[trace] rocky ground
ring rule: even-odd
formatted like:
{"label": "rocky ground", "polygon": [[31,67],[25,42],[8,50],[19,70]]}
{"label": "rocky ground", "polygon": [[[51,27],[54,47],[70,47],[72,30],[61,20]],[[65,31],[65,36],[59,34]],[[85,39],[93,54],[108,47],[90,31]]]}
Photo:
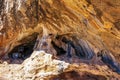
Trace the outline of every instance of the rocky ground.
{"label": "rocky ground", "polygon": [[120,76],[120,75],[115,72],[114,72],[109,68],[105,65],[94,64],[78,63],[71,63],[63,61],[53,59],[52,55],[44,52],[45,51],[34,51],[31,56],[27,59],[21,64],[9,64],[6,62],[0,64],[0,80],[119,80]]}

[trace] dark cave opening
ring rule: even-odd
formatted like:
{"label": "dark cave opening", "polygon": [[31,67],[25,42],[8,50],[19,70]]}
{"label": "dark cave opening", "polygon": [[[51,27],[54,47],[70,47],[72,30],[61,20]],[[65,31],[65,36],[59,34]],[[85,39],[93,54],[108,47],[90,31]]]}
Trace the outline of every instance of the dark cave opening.
{"label": "dark cave opening", "polygon": [[8,52],[8,57],[10,61],[8,62],[11,63],[19,63],[23,62],[26,58],[30,57],[31,53],[32,54],[34,46],[34,44],[32,44],[32,45],[28,43],[29,44],[22,44],[18,46],[16,46],[9,54]]}
{"label": "dark cave opening", "polygon": [[7,61],[9,64],[20,64],[26,59],[31,56],[32,52],[33,52],[37,37],[38,33],[34,33],[30,35],[18,42],[22,43],[21,44],[15,47],[6,55],[5,55],[1,58],[1,62]]}

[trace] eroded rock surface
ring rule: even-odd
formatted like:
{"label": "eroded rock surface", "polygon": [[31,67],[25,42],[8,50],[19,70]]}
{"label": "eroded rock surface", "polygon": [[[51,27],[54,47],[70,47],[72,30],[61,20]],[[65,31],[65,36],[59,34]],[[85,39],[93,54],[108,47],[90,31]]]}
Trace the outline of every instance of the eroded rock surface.
{"label": "eroded rock surface", "polygon": [[34,51],[30,57],[31,58],[26,59],[22,64],[9,64],[6,62],[5,62],[2,64],[0,64],[0,79],[3,80],[57,80],[55,79],[62,80],[60,79],[67,80],[99,80],[119,80],[120,76],[116,73],[114,72],[105,65],[94,64],[78,63],[78,64],[76,63],[70,64],[63,61],[52,59],[53,56],[50,54],[46,53],[43,51]]}
{"label": "eroded rock surface", "polygon": [[[113,71],[120,70],[119,65],[116,65],[116,63],[119,64],[120,56],[120,37],[119,22],[120,16],[119,14],[120,0],[1,0],[0,3],[0,58],[2,61],[6,60],[10,63],[16,63],[17,59],[23,58],[22,64],[13,64],[1,63],[1,71],[2,78],[19,79],[28,79],[26,78],[34,79],[36,78],[36,74],[39,75],[38,79],[42,77],[41,73],[45,75],[52,74],[50,73],[45,74],[43,73],[46,69],[44,64],[41,70],[39,70],[41,64],[34,64],[34,60],[30,59],[35,57],[35,63],[38,58],[32,55],[30,58],[27,56],[32,54],[32,51],[37,51],[43,50],[48,53],[52,55],[54,59],[56,59],[71,63],[72,68],[67,68],[69,72],[65,71],[57,76],[50,76],[51,79],[68,79],[72,78],[73,80],[78,79],[88,79],[88,77],[94,80],[95,79],[99,78],[103,80],[110,79],[110,80],[115,79],[119,79],[119,75]],[[103,55],[104,53],[103,51],[101,54],[100,60],[97,56],[101,50],[107,50],[113,57],[107,55]],[[50,66],[47,67],[54,67],[55,71],[53,69],[51,70],[57,74],[58,70],[55,66],[50,65],[53,63],[44,63]],[[51,60],[51,56],[49,56],[48,60],[53,62],[57,60]],[[74,68],[73,64],[77,64],[78,66]],[[71,73],[75,73],[75,75],[71,77]],[[29,47],[32,40],[32,47]],[[20,46],[24,47],[21,50]],[[23,78],[20,76],[24,74]],[[79,77],[73,77],[77,75]],[[111,59],[112,63],[109,62]],[[43,56],[40,60],[44,58]],[[11,59],[14,61],[9,61]],[[41,55],[40,57],[45,55]],[[45,61],[48,59],[44,59]],[[107,59],[106,61],[103,59]],[[74,69],[70,71],[70,69]],[[39,68],[37,69],[38,65]],[[62,66],[58,67],[61,68]],[[43,68],[44,70],[42,73]],[[60,65],[56,64],[54,65]],[[93,76],[91,77],[88,76]]]}
{"label": "eroded rock surface", "polygon": [[48,54],[43,51],[34,51],[31,56],[31,57],[27,59],[21,64],[9,64],[6,62],[5,62],[2,64],[0,64],[0,76],[1,80],[2,78],[6,80],[35,80],[47,78],[47,76],[60,74],[61,73],[67,68],[68,68],[69,64],[70,63],[65,63],[64,61],[60,61],[58,60],[52,59],[52,55],[50,54]]}
{"label": "eroded rock surface", "polygon": [[[80,45],[79,40],[82,39],[89,41],[94,48],[95,51],[95,49],[99,50],[107,48],[112,52],[115,57],[119,60],[119,57],[116,57],[119,55],[120,49],[119,50],[120,42],[120,35],[119,31],[114,24],[115,22],[111,14],[109,18],[109,10],[104,9],[109,4],[113,2],[110,1],[110,2],[102,0],[103,7],[104,8],[98,7],[102,5],[98,5],[97,7],[97,3],[100,3],[95,0],[90,1],[88,0],[87,1],[83,0],[69,0],[71,1],[63,0],[57,0],[59,1],[53,0],[31,0],[21,1],[17,0],[15,1],[11,0],[7,1],[8,0],[3,0],[2,2],[1,0],[0,17],[1,22],[0,29],[0,55],[2,56],[7,53],[11,51],[14,47],[28,41],[27,37],[34,33],[39,33],[39,35],[37,41],[37,45],[38,45],[37,49],[41,49],[41,48],[40,44],[45,43],[48,45],[46,50],[50,53],[54,53],[54,51],[50,45],[51,45],[51,41],[58,35],[60,35],[66,37],[70,40],[74,42],[75,44]],[[59,47],[62,47],[66,45],[60,42],[58,43]],[[115,2],[114,4],[119,4],[119,0],[118,1],[118,3]],[[113,7],[112,10],[114,11],[116,8]],[[119,15],[120,14],[116,15],[119,19]],[[50,38],[49,35],[53,35]],[[52,52],[50,52],[50,49],[52,49]],[[115,24],[118,25],[119,23]],[[24,41],[22,40],[27,39]]]}

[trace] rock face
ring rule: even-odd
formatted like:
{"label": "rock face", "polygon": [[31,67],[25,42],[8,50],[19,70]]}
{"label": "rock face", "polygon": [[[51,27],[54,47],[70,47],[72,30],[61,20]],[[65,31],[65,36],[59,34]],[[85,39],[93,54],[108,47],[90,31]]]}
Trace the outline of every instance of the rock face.
{"label": "rock face", "polygon": [[57,79],[62,80],[60,79],[67,80],[119,80],[120,76],[112,71],[105,65],[101,65],[101,66],[97,64],[92,65],[90,64],[81,63],[77,64],[70,64],[63,61],[52,59],[54,57],[50,54],[46,53],[43,51],[34,51],[31,56],[27,59],[21,64],[9,64],[6,62],[5,62],[2,64],[0,64],[0,79],[3,80],[55,80]]}
{"label": "rock face", "polygon": [[[33,53],[33,54],[32,56],[36,58],[35,60],[39,59],[38,58],[34,56],[36,53],[32,51],[38,51],[43,50],[48,53],[52,54],[54,59],[57,59],[62,60],[68,62],[72,64],[71,67],[75,62],[75,64],[79,65],[77,72],[78,72],[79,77],[80,75],[82,80],[83,79],[81,74],[82,74],[79,70],[80,66],[88,65],[87,66],[88,72],[85,76],[88,74],[93,77],[96,76],[93,72],[96,71],[96,64],[100,67],[103,72],[104,73],[98,72],[99,76],[104,80],[110,71],[111,75],[110,74],[108,78],[112,80],[111,76],[114,76],[114,79],[119,79],[118,75],[114,73],[114,71],[118,73],[119,74],[120,66],[119,67],[120,53],[120,32],[119,25],[120,17],[119,13],[120,1],[118,0],[62,0],[1,0],[0,3],[0,55],[1,63],[5,60],[9,63],[16,63],[17,60],[24,63],[20,65],[22,65],[23,66],[22,71],[26,71],[26,72],[31,75],[24,75],[27,76],[35,75],[28,72],[36,73],[36,67],[39,66],[39,63],[36,64],[35,65],[30,56],[30,61],[24,60],[27,58]],[[71,76],[71,71],[69,72],[63,72],[63,74],[60,74],[60,79],[62,76],[65,80],[66,73]],[[14,65],[10,64],[6,66],[10,66],[14,67]],[[95,67],[92,73],[91,67]],[[57,76],[51,78],[55,79],[59,77]],[[52,63],[47,63],[50,67]],[[55,74],[57,70],[58,71],[55,66]],[[107,52],[102,52],[100,51],[104,50]],[[106,75],[102,76],[99,74],[104,74]],[[38,72],[41,77],[41,70],[40,73]],[[76,74],[77,77],[77,75],[75,71],[72,72]],[[51,58],[47,58],[50,60],[51,62]],[[19,75],[23,73],[21,71]],[[101,52],[100,55],[97,53]],[[74,66],[71,68],[75,69]],[[107,74],[105,71],[108,70]],[[103,69],[107,67],[108,65],[107,69]],[[41,54],[43,57],[45,56]],[[85,63],[81,65],[78,64],[80,64]],[[42,57],[40,60],[43,59]],[[97,70],[100,71],[98,68]],[[112,61],[112,63],[109,62]],[[44,69],[44,67],[41,68]],[[30,68],[32,67],[33,69]],[[69,67],[68,70],[70,69]],[[113,69],[115,68],[116,70]]]}
{"label": "rock face", "polygon": [[[113,20],[112,14],[109,18],[109,12],[105,12],[110,10],[105,11],[104,7],[108,8],[107,5],[110,6],[105,2],[108,2],[107,0],[101,2],[104,4],[102,9],[96,4],[100,2],[92,0],[91,1],[87,0],[88,1],[82,0],[83,1],[75,0],[69,0],[71,1],[63,0],[57,0],[59,1],[53,0],[31,0],[21,1],[17,0],[15,1],[11,0],[7,1],[8,0],[3,0],[2,2],[1,0],[0,17],[1,22],[0,29],[0,53],[1,55],[5,54],[9,52],[16,46],[28,41],[30,41],[26,39],[28,37],[27,36],[31,35],[36,32],[39,33],[38,41],[47,42],[47,44],[49,44],[48,42],[52,42],[49,40],[53,40],[57,35],[60,35],[66,37],[70,40],[72,41],[79,46],[79,39],[84,39],[88,41],[95,47],[98,49],[106,48],[110,50],[115,56],[119,55],[119,51],[120,41],[119,39],[120,35],[118,28],[120,27],[115,28],[119,23],[120,22]],[[119,6],[119,0],[118,3],[113,3],[118,6],[117,9]],[[118,11],[117,10],[116,8],[112,8],[113,12],[114,10]],[[114,25],[115,22],[119,22],[116,25]],[[54,35],[51,37],[48,35],[50,34]],[[41,49],[39,45],[37,49]],[[110,0],[109,3],[113,4]],[[23,41],[25,38],[27,41]],[[60,45],[58,44],[60,48],[61,46]],[[96,8],[93,6],[97,6]],[[61,45],[65,46],[64,44]],[[119,60],[118,56],[117,59]],[[38,43],[41,44],[41,42]],[[119,18],[119,13],[118,16]]]}
{"label": "rock face", "polygon": [[0,76],[1,80],[2,78],[4,79],[5,77],[5,80],[37,80],[46,78],[47,76],[60,74],[61,73],[67,68],[68,68],[69,64],[70,63],[65,63],[64,61],[60,61],[58,60],[52,59],[52,55],[50,54],[48,54],[43,51],[34,51],[30,58],[26,59],[21,65],[17,64],[11,65],[12,64],[8,64],[4,62],[4,64],[0,64]]}

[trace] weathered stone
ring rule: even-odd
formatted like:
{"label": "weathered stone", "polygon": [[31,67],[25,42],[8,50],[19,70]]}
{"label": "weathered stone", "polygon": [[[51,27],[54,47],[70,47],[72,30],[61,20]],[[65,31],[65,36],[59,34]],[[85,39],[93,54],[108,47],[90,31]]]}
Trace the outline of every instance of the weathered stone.
{"label": "weathered stone", "polygon": [[[116,63],[120,60],[119,56],[120,54],[120,32],[119,28],[120,12],[119,7],[120,9],[120,0],[1,0],[0,3],[0,59],[2,59],[0,66],[3,68],[0,71],[0,77],[2,74],[2,79],[6,78],[7,75],[11,79],[20,80],[24,80],[39,79],[45,75],[49,75],[52,77],[49,72],[49,70],[56,74],[59,73],[60,78],[55,76],[53,79],[59,78],[68,79],[72,78],[73,80],[80,79],[85,80],[83,79],[88,79],[88,75],[90,79],[95,79],[99,78],[103,80],[109,79],[110,80],[118,79],[119,80],[120,76],[114,72],[109,68],[107,66],[104,60],[104,63],[96,56],[98,51],[103,49],[107,49],[112,53],[115,58]],[[8,54],[15,50],[14,58],[18,57],[18,52],[23,52],[22,53],[22,57],[28,58],[33,50],[35,54],[38,51],[43,50],[48,53],[53,55],[53,58],[65,61],[71,63],[72,68],[75,69],[68,72],[63,70],[63,65],[57,63],[61,63],[61,61],[57,61],[50,58],[52,57],[47,55],[48,59],[44,59],[45,54],[41,54],[42,58],[40,59],[36,57],[32,54],[33,58],[35,57],[35,61],[30,58],[24,61],[15,60],[11,63],[15,63],[14,61],[17,61],[17,63],[22,62],[23,64],[9,64],[11,59],[8,58]],[[28,41],[34,41],[35,47],[34,45],[26,52],[19,50],[19,47],[28,44],[30,44],[25,47],[29,47],[31,45]],[[45,65],[41,66],[44,60],[52,61],[52,63],[45,63]],[[69,77],[72,73],[76,74],[74,75],[79,77]],[[113,60],[109,57],[104,56],[108,59],[105,61]],[[73,64],[77,64],[77,67],[74,67]],[[42,69],[37,68],[39,65]],[[34,62],[39,62],[35,65]],[[8,62],[3,63],[4,60]],[[21,53],[20,53],[19,57],[21,57]],[[69,71],[71,68],[68,67]],[[14,52],[11,55],[13,56]],[[18,47],[18,49],[14,48]],[[36,60],[40,60],[40,62]],[[64,76],[68,76],[67,78]],[[115,65],[112,66],[116,67]],[[54,65],[51,65],[53,63]],[[16,54],[17,51],[17,56]],[[55,67],[53,68],[50,67]]]}
{"label": "weathered stone", "polygon": [[8,64],[4,62],[3,64],[0,64],[0,77],[5,78],[7,80],[35,80],[35,78],[37,78],[42,79],[47,77],[47,76],[60,74],[61,73],[67,68],[68,68],[69,64],[70,63],[66,63],[66,62],[53,59],[52,60],[52,55],[50,54],[48,54],[43,51],[34,51],[31,56],[32,57],[30,57],[27,59],[21,64]]}

